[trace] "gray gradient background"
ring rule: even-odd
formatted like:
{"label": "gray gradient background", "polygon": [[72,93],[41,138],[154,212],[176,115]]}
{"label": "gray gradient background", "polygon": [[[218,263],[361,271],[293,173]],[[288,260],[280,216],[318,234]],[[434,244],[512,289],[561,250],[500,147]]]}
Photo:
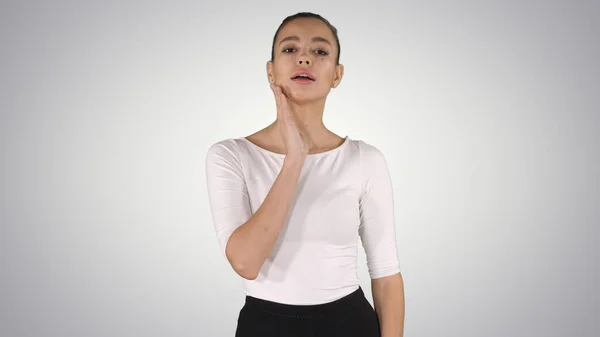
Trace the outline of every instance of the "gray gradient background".
{"label": "gray gradient background", "polygon": [[[193,1],[164,3],[120,1],[1,2],[0,9],[0,96],[0,337],[232,336],[243,295],[241,282],[220,254],[210,215],[204,178],[204,156],[209,145],[221,139],[246,135],[268,124],[276,115],[265,72],[273,32],[284,16],[306,10],[322,13],[339,28],[346,74],[341,86],[332,92],[326,108],[326,122],[335,132],[372,143],[385,152],[394,181],[399,250],[406,290],[406,336],[596,336],[600,334],[598,239],[600,218],[600,103],[600,4],[592,1],[468,1],[403,3],[293,2],[268,1],[261,4]],[[359,275],[371,301],[369,282],[361,250]]]}

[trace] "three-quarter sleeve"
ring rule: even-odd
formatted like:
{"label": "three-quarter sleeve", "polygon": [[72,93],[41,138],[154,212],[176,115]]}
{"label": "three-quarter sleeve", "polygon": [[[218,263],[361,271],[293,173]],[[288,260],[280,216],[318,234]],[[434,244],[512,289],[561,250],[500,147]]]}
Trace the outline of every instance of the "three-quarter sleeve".
{"label": "three-quarter sleeve", "polygon": [[212,145],[207,152],[205,163],[206,180],[209,200],[212,215],[213,223],[222,254],[226,256],[226,245],[231,235],[237,228],[248,220],[252,215],[247,187],[245,181],[241,164],[236,149],[236,144],[232,141],[222,141]]}
{"label": "three-quarter sleeve", "polygon": [[359,232],[365,253],[368,271],[371,279],[380,278],[401,272],[397,250],[394,209],[393,190],[391,178],[386,160],[382,152],[375,147],[364,142],[360,142],[362,181],[362,189],[359,202],[360,216]]}

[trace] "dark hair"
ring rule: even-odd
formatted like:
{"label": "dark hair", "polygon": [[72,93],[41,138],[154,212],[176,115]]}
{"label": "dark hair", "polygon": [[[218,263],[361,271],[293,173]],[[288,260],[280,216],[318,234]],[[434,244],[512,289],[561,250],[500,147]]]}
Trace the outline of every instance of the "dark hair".
{"label": "dark hair", "polygon": [[282,22],[278,28],[273,38],[271,53],[271,61],[275,60],[274,59],[274,53],[275,43],[279,33],[282,28],[288,23],[295,19],[302,18],[314,18],[320,20],[327,25],[330,29],[336,41],[338,51],[337,55],[336,64],[339,65],[340,57],[340,44],[337,30],[328,20],[321,16],[321,15],[309,12],[299,12],[299,13],[286,17]]}

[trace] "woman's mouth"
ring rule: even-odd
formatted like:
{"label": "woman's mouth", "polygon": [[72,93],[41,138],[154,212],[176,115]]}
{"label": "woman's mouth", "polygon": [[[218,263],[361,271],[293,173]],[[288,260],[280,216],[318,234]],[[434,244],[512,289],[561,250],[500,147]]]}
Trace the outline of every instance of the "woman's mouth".
{"label": "woman's mouth", "polygon": [[303,84],[308,84],[314,82],[314,80],[310,78],[302,76],[297,76],[291,79],[296,83]]}
{"label": "woman's mouth", "polygon": [[311,83],[315,81],[315,78],[313,74],[308,71],[296,71],[291,78],[295,83],[303,84],[307,84]]}

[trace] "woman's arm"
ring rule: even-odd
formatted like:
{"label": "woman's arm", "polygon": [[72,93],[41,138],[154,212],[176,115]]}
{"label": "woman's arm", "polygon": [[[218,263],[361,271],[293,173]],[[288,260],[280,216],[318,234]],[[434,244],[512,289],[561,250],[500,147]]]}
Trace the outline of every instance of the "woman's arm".
{"label": "woman's arm", "polygon": [[289,210],[303,165],[302,158],[286,157],[282,168],[279,174],[263,202],[252,217],[233,232],[226,247],[226,255],[234,269],[238,274],[247,279],[255,279],[276,242]]}
{"label": "woman's arm", "polygon": [[366,253],[367,265],[371,280],[374,305],[379,319],[382,337],[399,337],[403,336],[404,316],[404,292],[397,251],[394,209],[393,190],[392,183],[386,160],[383,154],[376,148],[361,141],[362,190],[359,204],[361,223],[359,229],[362,243]]}
{"label": "woman's arm", "polygon": [[400,273],[372,280],[371,283],[374,306],[380,321],[381,333],[381,337],[402,337],[404,329],[405,309],[404,287],[402,277]]}
{"label": "woman's arm", "polygon": [[260,207],[252,214],[248,192],[236,145],[232,142],[222,142],[212,146],[209,150],[206,159],[206,176],[209,199],[215,228],[222,251],[237,274],[247,279],[255,279],[276,242],[289,210],[304,162],[304,157],[292,155],[286,156],[282,169]]}

